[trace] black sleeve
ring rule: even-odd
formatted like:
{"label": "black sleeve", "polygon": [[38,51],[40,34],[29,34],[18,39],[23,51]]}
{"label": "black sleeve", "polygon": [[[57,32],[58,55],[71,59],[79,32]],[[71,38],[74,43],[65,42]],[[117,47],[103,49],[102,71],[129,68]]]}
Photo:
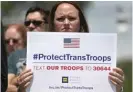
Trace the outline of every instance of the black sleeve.
{"label": "black sleeve", "polygon": [[3,31],[5,30],[2,30],[2,22],[1,24],[1,92],[5,92],[7,88],[7,71],[8,67],[7,66],[7,55],[5,46],[4,37]]}

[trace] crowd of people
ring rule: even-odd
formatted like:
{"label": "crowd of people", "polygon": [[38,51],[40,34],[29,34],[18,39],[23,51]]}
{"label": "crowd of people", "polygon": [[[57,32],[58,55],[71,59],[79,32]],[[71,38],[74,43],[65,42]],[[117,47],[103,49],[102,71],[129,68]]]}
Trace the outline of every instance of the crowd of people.
{"label": "crowd of people", "polygon": [[[37,6],[29,8],[26,13],[25,17],[24,21],[25,20],[24,24],[10,24],[7,28],[4,33],[4,37],[6,48],[8,55],[8,86],[6,91],[9,92],[25,92],[27,87],[29,86],[33,77],[33,71],[32,73],[31,69],[26,69],[26,34],[28,31],[33,32],[43,32],[47,31],[52,32],[82,32],[89,33],[89,28],[84,15],[82,11],[78,5],[74,2],[70,1],[61,1],[63,2],[59,2],[53,6],[49,13],[45,10]],[[122,92],[122,89],[124,81],[124,74],[123,70],[117,67],[112,69],[114,70],[108,74],[108,76],[110,80],[116,87],[117,92]],[[49,24],[49,28],[50,29],[46,30],[45,25],[48,24]]]}

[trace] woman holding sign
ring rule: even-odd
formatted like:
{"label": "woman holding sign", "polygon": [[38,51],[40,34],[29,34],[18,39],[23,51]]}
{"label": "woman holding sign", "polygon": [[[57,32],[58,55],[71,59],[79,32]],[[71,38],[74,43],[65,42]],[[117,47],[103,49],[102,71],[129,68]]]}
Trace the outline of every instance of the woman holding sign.
{"label": "woman holding sign", "polygon": [[[51,31],[62,32],[89,32],[88,28],[87,23],[83,14],[80,8],[73,2],[63,1],[65,2],[61,2],[57,4],[53,7],[51,11],[50,18]],[[109,73],[109,77],[113,84],[116,85],[117,91],[117,92],[121,92],[122,86],[123,88],[124,75],[123,71],[119,68],[113,68],[113,72],[111,72]]]}
{"label": "woman holding sign", "polygon": [[[77,6],[74,2],[64,1],[62,2],[60,2],[54,6],[53,7],[51,11],[50,20],[50,31],[55,32],[89,32],[87,23],[83,14],[81,10],[78,5]],[[109,78],[114,85],[116,86],[117,90],[117,92],[121,92],[121,90],[123,86],[124,79],[124,75],[123,71],[119,68],[113,68],[113,72],[110,72],[109,74]],[[28,75],[29,72],[25,71],[25,73],[24,71],[19,79],[20,80],[25,80],[22,82],[20,82],[20,86],[22,83],[26,88],[27,86],[28,85],[24,85],[28,83],[29,84],[30,79],[28,79],[25,77],[24,76]]]}

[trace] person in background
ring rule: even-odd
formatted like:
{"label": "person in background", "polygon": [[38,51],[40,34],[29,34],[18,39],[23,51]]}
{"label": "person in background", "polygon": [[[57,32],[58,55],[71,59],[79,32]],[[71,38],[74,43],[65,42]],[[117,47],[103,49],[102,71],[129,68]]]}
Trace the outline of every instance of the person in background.
{"label": "person in background", "polygon": [[36,32],[41,31],[45,31],[45,24],[48,24],[48,17],[47,19],[48,15],[48,11],[43,11],[45,10],[39,7],[33,7],[29,8],[29,9],[26,14],[25,17],[25,22],[24,23],[26,27],[28,30],[29,31],[38,31]]}
{"label": "person in background", "polygon": [[[27,71],[23,69],[25,69],[26,61],[26,48],[25,48],[21,50],[17,50],[9,55],[8,60],[8,87],[7,92],[20,92],[18,91],[22,92],[19,90],[23,90],[22,86],[21,88],[22,84],[20,85],[17,80],[17,79],[22,72],[22,71],[26,71],[27,73]],[[48,11],[46,11],[43,9],[39,7],[35,6],[36,7],[32,6],[34,7],[29,8],[26,13],[25,17],[25,21],[24,24],[27,29],[27,31],[34,32],[44,32],[45,30],[45,24],[48,24],[49,20],[48,22]],[[32,75],[32,73],[29,74]]]}
{"label": "person in background", "polygon": [[24,25],[20,24],[12,24],[8,25],[8,26],[6,30],[5,29],[4,37],[6,44],[6,48],[8,55],[12,52],[18,49],[22,49],[26,47],[26,35],[27,31]]}

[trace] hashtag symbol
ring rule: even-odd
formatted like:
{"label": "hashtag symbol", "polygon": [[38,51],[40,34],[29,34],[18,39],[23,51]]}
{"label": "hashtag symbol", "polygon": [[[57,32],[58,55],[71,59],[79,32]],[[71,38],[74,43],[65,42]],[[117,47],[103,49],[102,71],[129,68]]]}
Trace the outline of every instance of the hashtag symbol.
{"label": "hashtag symbol", "polygon": [[34,54],[33,57],[34,60],[37,60],[38,58],[38,54]]}

